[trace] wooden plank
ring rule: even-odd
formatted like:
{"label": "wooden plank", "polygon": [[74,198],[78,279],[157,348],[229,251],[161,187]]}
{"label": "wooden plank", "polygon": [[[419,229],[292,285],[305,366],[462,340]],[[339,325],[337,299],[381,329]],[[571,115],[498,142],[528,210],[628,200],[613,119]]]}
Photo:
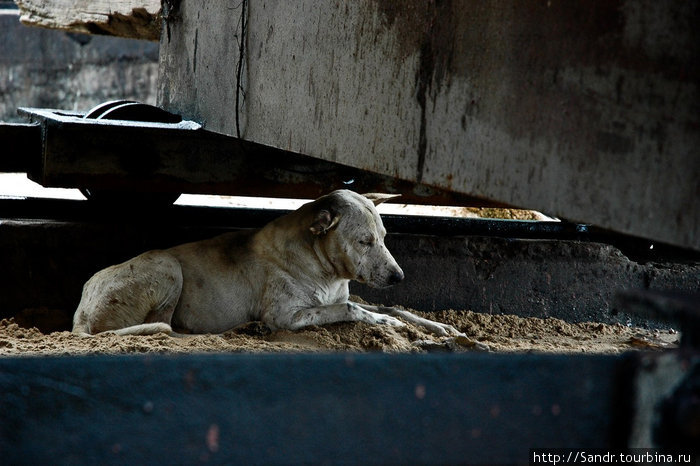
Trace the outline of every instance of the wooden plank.
{"label": "wooden plank", "polygon": [[160,15],[161,7],[161,0],[77,0],[68,2],[56,0],[20,0],[16,1],[21,11],[21,21],[27,25],[64,30],[72,32],[108,35],[155,41],[160,39],[161,21]]}
{"label": "wooden plank", "polygon": [[504,464],[527,463],[530,447],[622,447],[627,431],[623,423],[625,387],[629,380],[622,377],[625,357],[578,356],[574,358],[557,355],[394,355],[366,354],[288,355],[216,355],[157,356],[159,355],[55,358],[0,358],[0,410],[4,415],[0,428],[0,449],[7,464],[140,464],[153,461],[162,464],[191,464],[207,461],[217,464]]}

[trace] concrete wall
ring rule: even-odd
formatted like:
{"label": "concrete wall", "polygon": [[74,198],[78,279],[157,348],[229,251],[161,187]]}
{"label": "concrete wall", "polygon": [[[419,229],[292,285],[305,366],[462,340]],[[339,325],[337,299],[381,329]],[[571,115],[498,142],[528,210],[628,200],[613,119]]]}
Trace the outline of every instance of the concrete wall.
{"label": "concrete wall", "polygon": [[575,2],[560,1],[534,2],[423,1],[385,2],[370,0],[351,2],[257,0],[249,2],[240,98],[239,126],[236,121],[237,73],[243,2],[234,7],[222,0],[183,0],[164,12],[167,26],[161,40],[159,103],[202,123],[209,129],[235,135],[239,130],[246,139],[432,185],[700,250],[700,140],[698,102],[700,62],[699,2],[646,0]]}
{"label": "concrete wall", "polygon": [[[447,236],[390,233],[387,237],[387,245],[406,274],[405,282],[387,289],[372,289],[353,282],[350,291],[371,302],[404,306],[426,311],[449,309],[468,309],[479,312],[539,317],[556,317],[572,322],[589,321],[646,324],[645,319],[615,312],[612,299],[617,291],[632,289],[669,290],[692,292],[700,290],[700,264],[636,262],[611,245],[593,242],[559,241],[544,239],[520,239],[480,236]],[[1,318],[13,316],[21,311],[24,319],[44,330],[68,329],[85,281],[98,270],[133,257],[147,250],[163,248],[190,241],[207,238],[240,227],[256,227],[268,222],[271,214],[175,207],[140,218],[132,212],[102,212],[90,222],[5,220],[0,223],[0,252],[4,269],[13,271],[0,279]],[[76,218],[85,219],[87,206],[79,203],[75,207]],[[402,229],[400,224],[389,227],[391,232]],[[480,220],[472,220],[471,229],[476,229]],[[56,205],[55,213],[66,212]]]}
{"label": "concrete wall", "polygon": [[57,108],[67,110],[86,110],[105,101],[119,99],[133,99],[154,104],[158,69],[158,43],[103,36],[95,36],[65,33],[60,31],[24,26],[19,21],[19,13],[17,9],[0,8],[0,121],[16,122],[25,121],[17,115],[17,107],[34,107]]}

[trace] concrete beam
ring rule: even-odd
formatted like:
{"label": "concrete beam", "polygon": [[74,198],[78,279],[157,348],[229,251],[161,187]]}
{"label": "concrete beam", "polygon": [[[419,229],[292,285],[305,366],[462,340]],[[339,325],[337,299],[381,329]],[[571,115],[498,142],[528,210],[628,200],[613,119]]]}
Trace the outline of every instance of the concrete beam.
{"label": "concrete beam", "polygon": [[[698,102],[700,33],[696,25],[700,17],[699,2],[669,1],[520,2],[500,4],[471,1],[343,2],[265,0],[241,3],[237,9],[222,0],[183,0],[164,12],[167,28],[161,40],[159,102],[166,108],[203,123],[205,128],[269,145],[463,193],[700,250],[700,140]],[[240,43],[245,47],[240,78],[238,72]]]}

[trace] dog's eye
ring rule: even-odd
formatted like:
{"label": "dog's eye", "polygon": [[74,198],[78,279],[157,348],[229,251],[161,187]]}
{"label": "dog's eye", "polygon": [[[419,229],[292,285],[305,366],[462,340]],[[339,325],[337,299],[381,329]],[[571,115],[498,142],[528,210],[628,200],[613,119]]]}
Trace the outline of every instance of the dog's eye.
{"label": "dog's eye", "polygon": [[375,242],[374,238],[368,238],[364,239],[359,241],[359,242],[361,245],[368,246],[373,246]]}

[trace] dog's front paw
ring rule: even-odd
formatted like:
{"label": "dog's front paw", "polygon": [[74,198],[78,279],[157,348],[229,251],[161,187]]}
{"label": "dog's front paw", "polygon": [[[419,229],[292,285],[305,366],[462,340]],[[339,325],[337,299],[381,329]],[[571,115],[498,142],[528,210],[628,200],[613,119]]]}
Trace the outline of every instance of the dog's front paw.
{"label": "dog's front paw", "polygon": [[450,336],[460,336],[465,335],[454,327],[448,324],[444,324],[439,322],[429,321],[425,326],[428,330],[435,334],[439,336],[445,337]]}
{"label": "dog's front paw", "polygon": [[402,327],[407,325],[398,319],[390,316],[382,316],[378,318],[376,323],[380,324],[393,326],[396,327]]}

